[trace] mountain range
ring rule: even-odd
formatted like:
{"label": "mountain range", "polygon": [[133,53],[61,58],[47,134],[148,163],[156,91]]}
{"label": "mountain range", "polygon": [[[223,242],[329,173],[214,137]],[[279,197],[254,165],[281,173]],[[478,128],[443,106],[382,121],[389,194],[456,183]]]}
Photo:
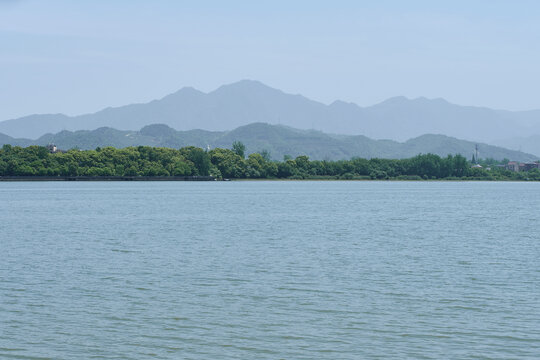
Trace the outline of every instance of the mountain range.
{"label": "mountain range", "polygon": [[[95,113],[76,116],[68,116],[60,114],[33,115],[0,122],[0,132],[10,136],[36,139],[47,133],[56,133],[63,130],[93,130],[102,127],[109,127],[122,130],[137,130],[147,125],[159,123],[180,130],[202,129],[210,131],[225,131],[256,122],[289,126],[300,129],[312,129],[334,134],[361,135],[376,139],[387,139],[403,141],[425,134],[442,134],[453,137],[490,143],[497,141],[502,144],[508,139],[527,137],[540,133],[540,110],[516,111],[495,110],[487,108],[455,105],[441,99],[395,97],[370,107],[361,107],[353,103],[336,101],[328,105],[297,95],[288,94],[253,80],[244,80],[239,82],[222,86],[212,92],[206,93],[187,87],[167,96],[144,104],[135,104],[101,110]],[[528,146],[522,150],[530,151]]]}
{"label": "mountain range", "polygon": [[[61,149],[68,149],[76,147],[82,149],[92,149],[107,146],[122,147],[142,145],[178,148],[190,145],[206,148],[211,147],[230,148],[234,141],[242,141],[246,146],[247,153],[258,152],[266,149],[274,159],[281,160],[286,154],[294,157],[307,154],[311,159],[328,160],[348,159],[352,157],[407,158],[422,153],[432,153],[444,156],[451,154],[461,154],[470,159],[475,147],[476,143],[441,135],[423,135],[402,143],[391,140],[374,140],[361,135],[333,135],[314,130],[301,130],[279,125],[273,125],[262,123],[255,123],[239,127],[231,131],[211,131],[199,130],[177,131],[164,124],[145,125],[140,131],[125,131],[104,127],[94,130],[62,131],[56,134],[47,134],[36,140],[26,139],[16,139],[0,133],[0,145],[5,144],[24,146],[36,144],[43,145],[54,143]],[[493,158],[499,160],[506,158],[521,161],[537,161],[537,156],[485,144],[479,144],[480,156],[484,158]]]}

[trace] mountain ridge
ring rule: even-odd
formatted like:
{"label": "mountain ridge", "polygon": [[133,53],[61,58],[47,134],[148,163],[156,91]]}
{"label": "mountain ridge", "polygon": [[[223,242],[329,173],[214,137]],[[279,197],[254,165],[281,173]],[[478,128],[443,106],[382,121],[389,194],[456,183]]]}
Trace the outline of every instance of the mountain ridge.
{"label": "mountain ridge", "polygon": [[206,94],[192,87],[184,87],[173,93],[149,102],[106,108],[94,113],[71,116],[60,114],[36,114],[0,122],[0,132],[11,136],[36,139],[45,133],[55,133],[62,130],[92,130],[104,126],[124,130],[137,130],[154,123],[162,123],[179,130],[199,128],[210,131],[225,131],[255,122],[283,125],[304,129],[314,129],[330,133],[349,135],[363,135],[376,139],[388,139],[403,141],[428,133],[437,133],[472,141],[491,142],[499,139],[525,137],[540,133],[540,110],[517,111],[497,110],[481,107],[455,105],[441,98],[430,99],[423,97],[411,99],[401,96],[392,97],[372,106],[362,107],[354,103],[337,100],[327,105],[298,94],[289,94],[254,80],[243,80],[235,83],[223,85]]}
{"label": "mountain ridge", "polygon": [[314,129],[330,133],[339,133],[347,135],[363,135],[377,139],[385,138],[402,141],[427,133],[440,133],[448,136],[476,141],[489,142],[497,139],[528,136],[540,132],[540,110],[530,110],[518,112],[452,104],[442,98],[430,99],[423,97],[412,99],[401,96],[393,97],[372,106],[362,107],[354,103],[337,100],[328,105],[310,99],[298,94],[289,94],[254,80],[243,80],[235,83],[223,85],[213,91],[205,93],[192,87],[184,87],[173,93],[149,102],[106,108],[94,113],[71,116],[60,114],[36,114],[0,122],[0,132],[11,136],[36,139],[45,133],[55,133],[62,130],[91,130],[106,126],[124,130],[135,130],[154,123],[162,123],[179,130],[201,128],[210,131],[223,131],[256,122],[287,125],[295,128]]}
{"label": "mountain ridge", "polygon": [[[458,154],[471,158],[476,143],[436,134],[427,134],[401,142],[387,139],[375,140],[363,135],[343,135],[329,134],[315,130],[298,129],[287,126],[262,123],[253,123],[228,131],[210,131],[198,129],[185,131],[178,131],[165,124],[153,124],[145,126],[138,131],[120,130],[108,127],[102,127],[95,130],[61,131],[55,134],[45,134],[36,140],[26,139],[16,139],[0,133],[0,145],[7,144],[20,146],[56,144],[59,148],[67,150],[71,148],[90,149],[107,146],[124,147],[141,145],[178,148],[191,145],[203,148],[212,147],[230,148],[234,140],[245,143],[248,153],[268,150],[274,159],[282,159],[284,155],[296,156],[307,155],[312,159],[327,160],[349,159],[353,157],[374,158],[407,158],[423,153],[432,153],[442,156]],[[486,144],[480,144],[481,157],[489,157],[499,160],[506,158],[511,160],[526,161],[538,160],[538,156]]]}

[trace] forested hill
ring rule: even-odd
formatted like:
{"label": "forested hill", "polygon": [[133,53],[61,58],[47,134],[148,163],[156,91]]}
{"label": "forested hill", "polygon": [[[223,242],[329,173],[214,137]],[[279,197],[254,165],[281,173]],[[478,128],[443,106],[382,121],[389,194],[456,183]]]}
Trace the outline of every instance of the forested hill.
{"label": "forested hill", "polygon": [[[165,125],[159,124],[146,126],[139,131],[122,131],[110,128],[101,128],[91,131],[62,131],[56,134],[47,134],[36,140],[24,139],[15,139],[0,133],[0,145],[7,144],[22,146],[55,144],[61,149],[79,148],[83,150],[109,146],[119,148],[142,145],[160,147],[178,148],[186,146],[195,146],[203,148],[229,148],[234,141],[245,143],[247,154],[267,150],[273,159],[282,159],[284,155],[296,156],[307,155],[312,159],[327,160],[349,159],[353,157],[372,158],[391,158],[398,159],[411,157],[421,153],[432,153],[443,157],[449,154],[460,154],[470,159],[475,147],[475,143],[441,135],[424,135],[401,143],[389,140],[375,140],[362,136],[333,135],[311,130],[300,130],[278,125],[272,125],[261,123],[253,123],[230,131],[216,132],[200,130],[177,131]],[[492,158],[497,160],[508,159],[520,161],[537,161],[538,156],[480,143],[480,157],[485,158]]]}

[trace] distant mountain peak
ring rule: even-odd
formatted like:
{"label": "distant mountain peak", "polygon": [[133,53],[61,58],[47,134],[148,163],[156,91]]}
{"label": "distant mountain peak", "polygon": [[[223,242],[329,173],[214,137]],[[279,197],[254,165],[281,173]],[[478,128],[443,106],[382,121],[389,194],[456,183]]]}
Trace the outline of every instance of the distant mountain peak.
{"label": "distant mountain peak", "polygon": [[193,87],[182,87],[182,88],[175,92],[171,94],[165,96],[163,99],[174,98],[184,96],[199,96],[204,95],[206,94],[198,90]]}
{"label": "distant mountain peak", "polygon": [[197,93],[202,94],[202,92],[198,90],[193,87],[189,86],[185,87],[182,87],[179,91],[178,89],[177,93]]}
{"label": "distant mountain peak", "polygon": [[391,97],[373,106],[375,106],[392,105],[405,103],[410,101],[410,99],[404,96],[393,96],[395,97]]}
{"label": "distant mountain peak", "polygon": [[150,125],[145,126],[139,131],[141,135],[147,136],[158,137],[162,137],[169,136],[175,133],[177,131],[165,124],[152,124]]}
{"label": "distant mountain peak", "polygon": [[410,101],[416,102],[427,103],[436,104],[447,105],[451,105],[451,103],[446,100],[445,99],[440,97],[436,98],[430,98],[432,99],[422,96],[420,97],[418,97]]}
{"label": "distant mountain peak", "polygon": [[282,91],[271,87],[261,82],[256,80],[245,79],[237,82],[232,83],[223,85],[218,88],[210,93],[216,93],[231,92],[235,93],[242,92],[262,91],[267,92],[271,91],[272,92],[282,93]]}
{"label": "distant mountain peak", "polygon": [[414,98],[408,98],[404,96],[396,96],[387,99],[374,106],[400,105],[407,104],[431,104],[450,105],[452,104],[443,98],[429,98],[422,96]]}
{"label": "distant mountain peak", "polygon": [[357,108],[361,108],[355,103],[351,102],[347,102],[340,100],[335,100],[329,105],[330,107],[343,108],[351,108],[349,107]]}
{"label": "distant mountain peak", "polygon": [[228,84],[222,86],[226,86],[247,87],[259,87],[270,88],[269,86],[261,82],[261,81],[249,79],[243,79],[236,82],[235,82]]}

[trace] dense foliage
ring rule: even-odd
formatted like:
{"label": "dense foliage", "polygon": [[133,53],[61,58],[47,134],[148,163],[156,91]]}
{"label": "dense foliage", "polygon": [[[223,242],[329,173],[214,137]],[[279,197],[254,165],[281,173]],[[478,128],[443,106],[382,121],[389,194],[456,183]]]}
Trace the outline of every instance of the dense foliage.
{"label": "dense foliage", "polygon": [[21,147],[5,145],[0,149],[0,176],[199,176],[211,175],[220,178],[230,178],[234,179],[253,178],[326,179],[473,179],[498,180],[540,180],[540,171],[536,170],[520,173],[507,171],[494,166],[491,170],[471,168],[471,163],[461,155],[442,157],[431,154],[423,154],[407,159],[372,159],[354,158],[350,160],[330,161],[310,161],[307,156],[299,156],[294,159],[287,157],[281,162],[271,161],[268,152],[253,153],[244,159],[242,145],[236,142],[234,150],[216,148],[208,151],[195,147],[186,147],[179,149],[147,147],[143,146],[118,149],[109,147],[83,151],[73,149],[66,152],[51,153],[44,147],[37,146]]}

